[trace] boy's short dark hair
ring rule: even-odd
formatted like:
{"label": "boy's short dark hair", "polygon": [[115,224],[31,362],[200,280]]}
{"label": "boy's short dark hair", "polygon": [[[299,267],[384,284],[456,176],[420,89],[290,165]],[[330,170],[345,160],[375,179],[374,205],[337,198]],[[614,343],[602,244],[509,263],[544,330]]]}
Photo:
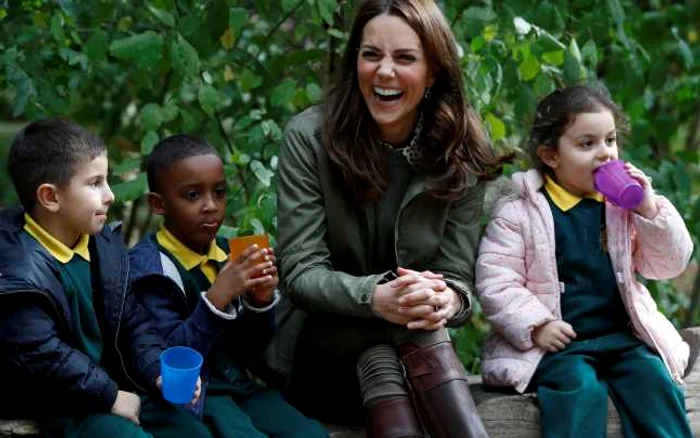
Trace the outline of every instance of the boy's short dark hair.
{"label": "boy's short dark hair", "polygon": [[147,161],[147,181],[151,192],[159,193],[161,188],[159,184],[162,172],[175,163],[194,156],[213,154],[218,156],[217,150],[205,140],[185,134],[178,134],[166,138],[160,141],[154,148]]}
{"label": "boy's short dark hair", "polygon": [[107,147],[101,138],[78,124],[62,118],[47,118],[30,123],[17,134],[13,140],[10,148],[7,166],[11,181],[20,200],[26,211],[30,212],[34,209],[36,200],[36,191],[41,184],[50,183],[62,188],[69,184],[79,164],[89,162],[106,151]]}

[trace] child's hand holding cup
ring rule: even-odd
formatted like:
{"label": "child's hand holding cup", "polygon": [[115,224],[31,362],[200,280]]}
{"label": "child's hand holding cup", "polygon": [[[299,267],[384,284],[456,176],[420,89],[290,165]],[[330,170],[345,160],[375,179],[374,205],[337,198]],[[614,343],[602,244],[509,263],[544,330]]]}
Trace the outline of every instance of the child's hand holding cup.
{"label": "child's hand holding cup", "polygon": [[269,237],[265,234],[253,235],[235,237],[229,240],[229,245],[230,257],[234,259],[238,258],[244,251],[252,245],[257,245],[258,248],[263,249],[263,255],[257,261],[260,267],[260,271],[251,277],[260,279],[265,278],[265,281],[252,287],[249,291],[248,296],[253,302],[253,304],[263,306],[269,303],[273,297],[274,290],[278,283],[277,270],[275,266],[276,261],[273,250],[269,245]]}
{"label": "child's hand holding cup", "polygon": [[611,203],[625,209],[632,210],[646,217],[653,217],[656,213],[656,205],[653,198],[650,179],[640,170],[631,164],[620,160],[613,160],[598,167],[594,174],[594,183],[596,190],[603,194]]}
{"label": "child's hand holding cup", "polygon": [[177,346],[168,348],[161,353],[161,374],[162,378],[161,383],[163,397],[172,404],[185,405],[189,403],[195,402],[198,397],[196,391],[203,359],[202,355],[197,350],[184,346]]}

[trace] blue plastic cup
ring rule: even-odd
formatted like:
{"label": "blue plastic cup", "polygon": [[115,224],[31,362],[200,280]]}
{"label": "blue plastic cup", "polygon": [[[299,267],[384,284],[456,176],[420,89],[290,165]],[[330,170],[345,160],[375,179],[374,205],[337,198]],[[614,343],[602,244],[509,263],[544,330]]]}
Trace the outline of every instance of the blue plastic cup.
{"label": "blue plastic cup", "polygon": [[197,381],[203,361],[202,355],[197,351],[191,348],[182,346],[171,347],[162,352],[160,357],[161,361],[162,387],[163,397],[168,401],[174,404],[186,404],[190,402],[193,396]]}

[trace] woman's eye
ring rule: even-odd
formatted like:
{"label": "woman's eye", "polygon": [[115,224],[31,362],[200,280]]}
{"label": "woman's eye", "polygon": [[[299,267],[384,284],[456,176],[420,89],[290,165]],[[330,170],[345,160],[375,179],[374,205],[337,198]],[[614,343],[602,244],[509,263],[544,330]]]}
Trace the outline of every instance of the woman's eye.
{"label": "woman's eye", "polygon": [[375,60],[379,59],[379,54],[375,52],[369,51],[363,51],[361,54],[361,55],[364,59],[371,60]]}
{"label": "woman's eye", "polygon": [[411,63],[415,61],[416,59],[416,57],[412,55],[406,55],[408,54],[404,55],[400,55],[398,58],[399,62],[407,63]]}

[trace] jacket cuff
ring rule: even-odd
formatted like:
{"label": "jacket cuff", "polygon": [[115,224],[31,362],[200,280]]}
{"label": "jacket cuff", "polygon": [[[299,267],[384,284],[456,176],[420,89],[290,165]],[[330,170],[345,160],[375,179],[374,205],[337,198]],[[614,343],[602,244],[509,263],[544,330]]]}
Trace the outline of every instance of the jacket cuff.
{"label": "jacket cuff", "polygon": [[255,313],[263,313],[274,308],[278,304],[280,300],[280,294],[278,289],[274,289],[273,298],[271,302],[267,305],[263,307],[259,307],[254,305],[250,302],[246,296],[243,296],[241,300],[243,307]]}
{"label": "jacket cuff", "polygon": [[236,308],[233,303],[229,303],[224,311],[219,310],[206,296],[206,291],[201,292],[201,297],[204,302],[211,312],[217,316],[226,320],[232,320],[238,318],[238,312]]}
{"label": "jacket cuff", "polygon": [[189,318],[197,329],[204,333],[212,335],[217,335],[226,327],[229,320],[219,315],[224,312],[216,313],[210,308],[206,299],[203,299],[198,302],[194,311]]}
{"label": "jacket cuff", "polygon": [[463,325],[472,312],[472,299],[470,291],[463,282],[457,280],[446,278],[444,281],[448,286],[457,293],[461,300],[461,309],[445,324],[449,327],[455,327]]}
{"label": "jacket cuff", "polygon": [[102,412],[110,412],[117,398],[118,393],[119,389],[117,383],[110,379],[106,383],[106,384],[101,393],[94,401],[95,405],[97,411]]}

